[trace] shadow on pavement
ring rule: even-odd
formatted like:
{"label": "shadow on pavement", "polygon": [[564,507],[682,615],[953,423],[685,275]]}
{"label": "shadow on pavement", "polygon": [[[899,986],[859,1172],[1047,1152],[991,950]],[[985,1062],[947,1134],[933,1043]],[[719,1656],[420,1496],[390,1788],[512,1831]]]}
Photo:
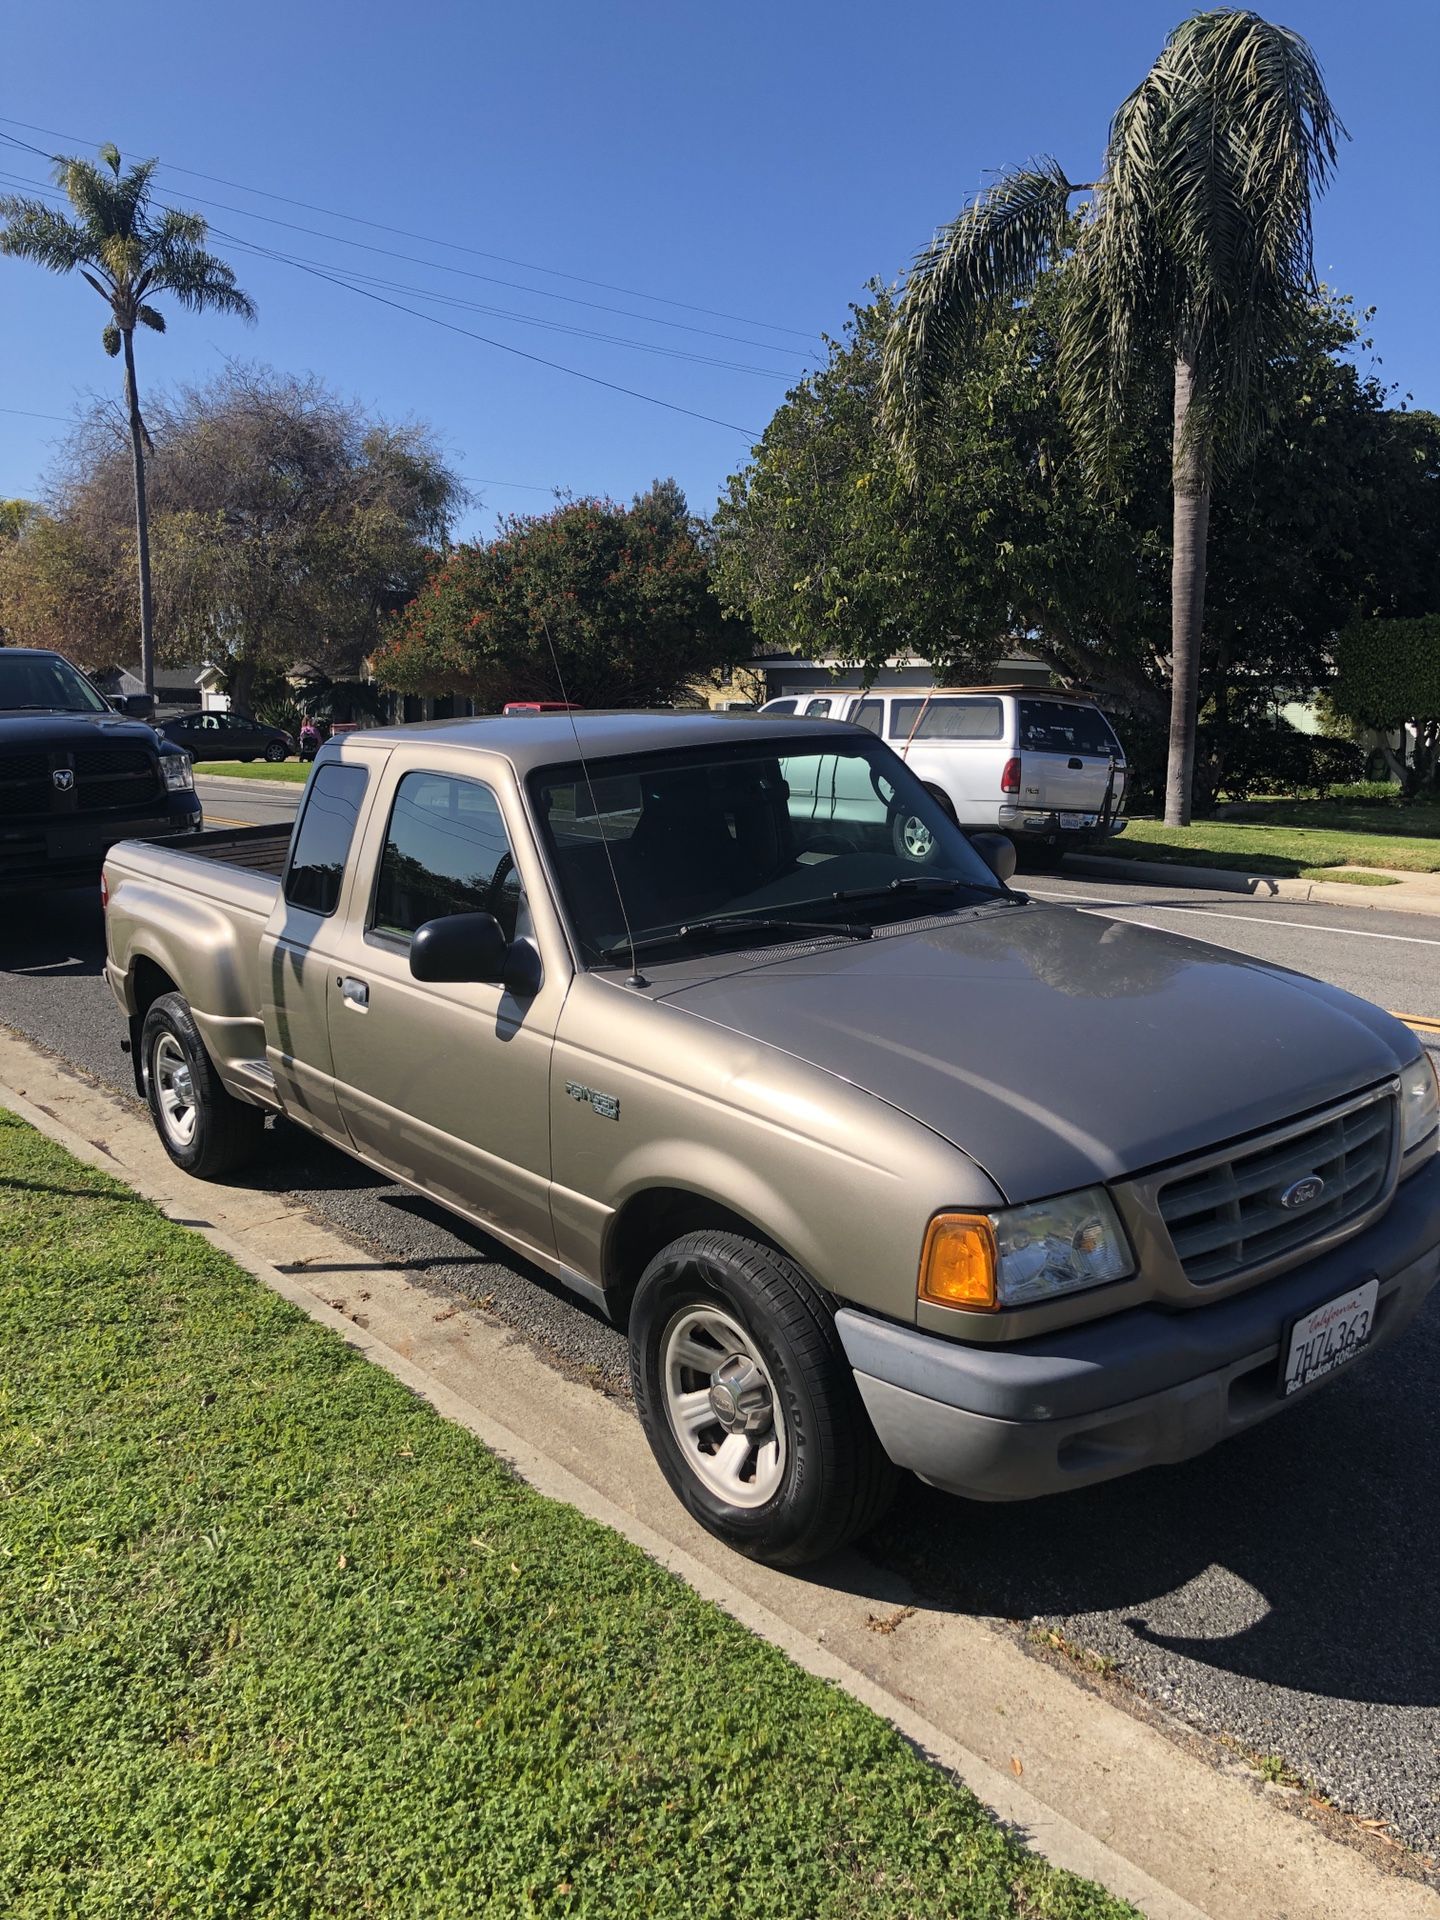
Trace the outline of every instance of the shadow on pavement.
{"label": "shadow on pavement", "polygon": [[1146,1644],[1237,1676],[1361,1703],[1430,1707],[1440,1702],[1440,1661],[1433,1608],[1440,1585],[1440,1473],[1436,1466],[1433,1385],[1440,1362],[1440,1316],[1433,1302],[1406,1340],[1296,1409],[1184,1465],[1033,1503],[992,1505],[957,1501],[913,1481],[866,1554],[883,1569],[906,1576],[931,1605],[1019,1621],[1110,1613]]}

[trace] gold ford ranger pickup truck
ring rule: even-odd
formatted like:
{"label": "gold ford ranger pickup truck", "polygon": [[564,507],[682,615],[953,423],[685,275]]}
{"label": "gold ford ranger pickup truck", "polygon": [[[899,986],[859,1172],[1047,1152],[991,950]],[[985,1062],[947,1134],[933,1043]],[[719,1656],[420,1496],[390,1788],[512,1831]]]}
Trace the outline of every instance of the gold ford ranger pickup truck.
{"label": "gold ford ranger pickup truck", "polygon": [[889,746],[855,726],[757,715],[555,714],[352,733],[319,754],[292,833],[265,829],[114,848],[105,864],[109,982],[128,1023],[137,1079],[171,1158],[201,1178],[231,1173],[260,1148],[267,1113],[278,1113],[459,1213],[628,1327],[636,1405],[661,1469],[691,1513],[737,1550],[783,1565],[822,1555],[876,1524],[899,1467],[971,1499],[1026,1499],[1191,1456],[1317,1391],[1340,1369],[1403,1333],[1440,1274],[1440,1165],[1436,1075],[1412,1032],[1378,1008],[1321,983],[1229,951],[1013,891],[1014,850],[999,836],[966,836]]}

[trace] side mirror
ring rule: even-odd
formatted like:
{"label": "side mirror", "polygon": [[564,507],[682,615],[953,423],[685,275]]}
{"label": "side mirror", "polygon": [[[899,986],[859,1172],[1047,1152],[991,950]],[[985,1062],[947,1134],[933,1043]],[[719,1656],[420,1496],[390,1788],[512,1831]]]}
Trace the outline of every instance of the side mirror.
{"label": "side mirror", "polygon": [[1008,836],[1000,833],[976,832],[967,836],[972,847],[1002,883],[1008,885],[1016,870],[1017,856],[1015,845]]}
{"label": "side mirror", "polygon": [[118,704],[119,710],[133,717],[147,720],[155,710],[155,700],[151,695],[142,692],[123,696]]}
{"label": "side mirror", "polygon": [[449,915],[426,922],[413,934],[410,950],[410,971],[415,979],[432,983],[480,983],[501,985],[517,998],[532,998],[542,982],[539,952],[528,939],[508,943],[497,919],[486,912]]}

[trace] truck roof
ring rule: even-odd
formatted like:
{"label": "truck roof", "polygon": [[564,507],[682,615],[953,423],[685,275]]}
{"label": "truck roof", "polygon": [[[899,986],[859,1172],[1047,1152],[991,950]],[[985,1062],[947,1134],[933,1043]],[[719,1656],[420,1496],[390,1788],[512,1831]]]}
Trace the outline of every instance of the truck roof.
{"label": "truck roof", "polygon": [[[521,774],[538,767],[577,759],[576,740],[586,756],[604,757],[794,735],[798,726],[794,716],[751,713],[591,711],[573,713],[531,714],[434,721],[398,727],[362,729],[344,736],[345,744],[394,746],[416,735],[448,747],[468,747],[504,756]],[[852,733],[848,724],[813,720],[803,722],[806,741],[827,725]]]}

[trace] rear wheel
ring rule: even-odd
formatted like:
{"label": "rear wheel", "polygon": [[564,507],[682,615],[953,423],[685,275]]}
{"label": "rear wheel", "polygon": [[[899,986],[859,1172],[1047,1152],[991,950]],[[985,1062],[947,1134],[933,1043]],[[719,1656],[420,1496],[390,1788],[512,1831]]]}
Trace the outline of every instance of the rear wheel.
{"label": "rear wheel", "polygon": [[705,1230],[676,1240],[653,1260],[640,1281],[630,1315],[631,1370],[636,1402],[648,1441],[669,1484],[692,1515],[716,1537],[752,1558],[780,1566],[799,1565],[834,1551],[874,1526],[890,1501],[896,1474],[873,1433],[825,1299],[781,1252],[738,1235]]}
{"label": "rear wheel", "polygon": [[167,1152],[178,1167],[201,1178],[217,1178],[245,1164],[257,1152],[265,1124],[262,1110],[232,1097],[221,1083],[200,1036],[187,1002],[177,992],[158,997],[146,1014],[141,1037],[142,1077],[154,1125]]}

